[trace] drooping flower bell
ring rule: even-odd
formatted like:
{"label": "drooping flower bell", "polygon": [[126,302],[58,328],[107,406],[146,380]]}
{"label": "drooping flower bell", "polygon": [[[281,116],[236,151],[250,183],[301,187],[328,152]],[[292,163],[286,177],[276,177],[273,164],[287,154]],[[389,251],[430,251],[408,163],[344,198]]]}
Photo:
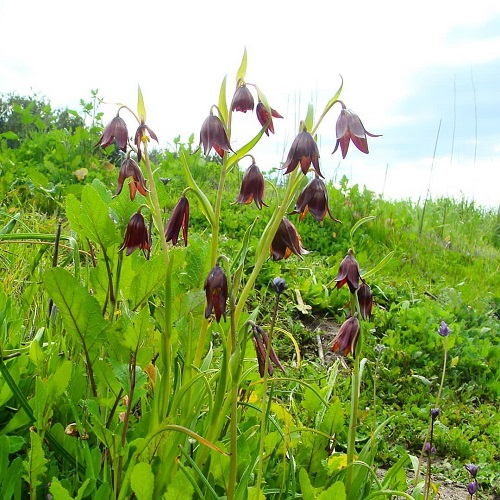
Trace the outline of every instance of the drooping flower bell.
{"label": "drooping flower bell", "polygon": [[134,214],[129,221],[126,230],[124,240],[119,250],[120,252],[126,249],[126,255],[129,255],[138,248],[142,250],[145,257],[148,259],[150,250],[150,241],[145,221],[141,212],[139,211]]}
{"label": "drooping flower bell", "polygon": [[300,213],[299,220],[302,221],[309,211],[317,221],[322,221],[328,213],[332,220],[338,222],[342,222],[332,216],[328,204],[328,195],[326,187],[323,181],[320,178],[316,177],[310,181],[300,194],[297,200],[294,211],[291,213]]}
{"label": "drooping flower bell", "polygon": [[209,116],[205,120],[202,125],[200,133],[200,144],[203,144],[204,154],[207,155],[213,147],[218,154],[222,158],[226,152],[233,151],[230,145],[225,128],[221,120],[211,112]]}
{"label": "drooping flower bell", "polygon": [[103,148],[105,148],[115,141],[118,148],[125,152],[126,152],[128,140],[128,133],[127,126],[124,120],[117,114],[106,126],[103,131],[102,135],[96,145],[99,145]]}
{"label": "drooping flower bell", "polygon": [[[260,376],[263,377],[265,372],[265,362],[267,349],[269,345],[269,339],[267,335],[261,327],[256,324],[252,325],[254,343],[256,350],[257,359],[258,363]],[[270,346],[269,351],[268,374],[272,377],[274,370],[273,364],[285,374],[285,371],[278,358],[272,346]]]}
{"label": "drooping flower bell", "polygon": [[356,347],[360,331],[360,324],[356,314],[346,320],[341,326],[334,339],[332,351],[336,352],[340,351],[346,357],[350,352],[355,359],[356,354]]}
{"label": "drooping flower bell", "polygon": [[260,124],[263,126],[269,121],[269,123],[265,131],[266,135],[269,136],[269,132],[274,133],[274,126],[272,118],[284,118],[277,111],[270,107],[271,116],[270,118],[269,113],[262,101],[259,101],[256,107],[256,114]]}
{"label": "drooping flower bell", "polygon": [[148,142],[151,138],[158,142],[157,136],[150,127],[143,122],[139,126],[136,131],[134,139],[134,143],[137,149],[138,162],[140,162],[142,156],[141,147],[143,142]]}
{"label": "drooping flower bell", "polygon": [[361,317],[366,321],[368,321],[371,319],[373,304],[373,297],[371,289],[367,283],[362,282],[359,287],[357,291],[357,295],[360,308]]}
{"label": "drooping flower bell", "polygon": [[479,466],[476,465],[472,463],[469,463],[464,466],[465,468],[473,478],[476,478],[477,474],[479,470]]}
{"label": "drooping flower bell", "polygon": [[231,106],[231,111],[237,111],[245,113],[250,110],[253,111],[254,107],[254,99],[251,93],[245,84],[243,84],[237,88],[234,94]]}
{"label": "drooping flower bell", "polygon": [[129,184],[130,199],[133,201],[138,190],[143,196],[147,196],[147,190],[144,177],[138,164],[134,160],[128,157],[123,160],[120,168],[117,186],[114,196],[118,196],[122,191],[124,182],[127,178],[131,178]]}
{"label": "drooping flower bell", "polygon": [[270,253],[273,260],[275,261],[288,258],[292,253],[302,258],[302,254],[310,253],[302,247],[301,237],[293,224],[284,216],[271,244]]}
{"label": "drooping flower bell", "polygon": [[265,180],[260,170],[256,164],[253,161],[252,163],[245,172],[243,176],[240,192],[237,202],[239,204],[250,204],[253,200],[258,209],[262,209],[262,205],[267,206],[263,201],[265,186]]}
{"label": "drooping flower bell", "polygon": [[336,283],[336,288],[339,289],[345,284],[347,283],[351,293],[355,293],[359,286],[360,275],[358,262],[356,260],[351,249],[349,249],[346,257],[341,262],[337,276],[335,279]]}
{"label": "drooping flower bell", "polygon": [[164,232],[165,236],[167,242],[172,241],[173,246],[177,244],[180,230],[182,229],[184,243],[187,247],[188,237],[189,213],[189,202],[186,196],[181,196],[173,210]]}
{"label": "drooping flower bell", "polygon": [[208,319],[213,310],[216,320],[219,324],[222,315],[226,320],[226,304],[228,296],[228,285],[226,276],[223,270],[217,262],[215,266],[211,269],[205,281],[204,287],[207,303],[205,311],[205,318]]}
{"label": "drooping flower bell", "polygon": [[332,154],[337,150],[340,144],[343,159],[346,157],[348,150],[350,141],[352,141],[357,148],[365,154],[369,153],[367,141],[367,135],[371,137],[380,137],[380,135],[370,134],[364,127],[359,117],[351,111],[347,110],[343,102],[339,101],[342,105],[342,109],[337,120],[336,127],[336,135],[337,141]]}
{"label": "drooping flower bell", "polygon": [[307,130],[304,123],[302,126],[302,130],[293,141],[288,154],[287,159],[283,167],[285,174],[292,172],[299,164],[304,175],[307,174],[312,164],[315,171],[318,176],[323,178],[319,166],[319,153],[317,145],[313,137]]}

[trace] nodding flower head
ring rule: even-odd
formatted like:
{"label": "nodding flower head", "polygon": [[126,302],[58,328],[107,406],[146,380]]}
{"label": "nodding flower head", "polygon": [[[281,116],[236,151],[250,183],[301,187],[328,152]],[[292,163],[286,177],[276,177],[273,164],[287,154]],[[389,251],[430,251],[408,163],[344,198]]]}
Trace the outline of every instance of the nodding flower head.
{"label": "nodding flower head", "polygon": [[306,129],[304,125],[302,130],[295,138],[291,146],[285,163],[283,167],[285,174],[292,173],[299,164],[304,175],[307,174],[312,163],[315,172],[319,177],[323,177],[320,171],[319,162],[319,153],[317,145],[311,134]]}
{"label": "nodding flower head", "polygon": [[243,84],[237,88],[234,94],[231,107],[231,111],[238,111],[246,113],[248,110],[253,111],[254,107],[254,99],[251,93],[245,84]]}
{"label": "nodding flower head", "polygon": [[149,142],[150,138],[158,142],[157,136],[150,127],[143,122],[139,126],[136,131],[134,139],[134,143],[137,149],[138,162],[140,162],[142,156],[142,152],[141,147],[143,143]]}
{"label": "nodding flower head", "polygon": [[297,200],[294,211],[291,213],[300,213],[299,220],[302,221],[309,211],[317,221],[322,221],[328,213],[331,219],[337,222],[341,222],[332,216],[328,204],[328,193],[324,182],[320,178],[316,177],[310,181],[300,194]]}
{"label": "nodding flower head", "polygon": [[257,325],[253,325],[252,328],[254,341],[258,363],[260,376],[263,377],[265,372],[265,361],[267,348],[269,347],[268,375],[272,376],[274,371],[273,364],[285,373],[285,371],[278,358],[272,346],[269,345],[269,339],[267,335],[261,327]]}
{"label": "nodding flower head", "polygon": [[476,494],[478,489],[478,485],[477,480],[474,480],[474,481],[468,484],[467,489],[468,492],[471,497]]}
{"label": "nodding flower head", "polygon": [[105,127],[101,136],[96,146],[99,145],[104,148],[105,148],[109,145],[114,141],[115,141],[118,148],[125,152],[126,152],[128,140],[128,133],[127,126],[124,120],[117,114]]}
{"label": "nodding flower head", "polygon": [[142,250],[145,257],[148,259],[150,250],[150,241],[144,218],[141,212],[136,212],[130,219],[126,229],[124,240],[119,250],[120,251],[126,250],[126,255],[129,255],[138,248]]}
{"label": "nodding flower head", "polygon": [[267,206],[263,201],[265,186],[265,180],[260,170],[256,164],[252,163],[245,172],[243,177],[239,196],[237,200],[237,204],[250,204],[253,200],[258,209],[262,209],[262,205]]}
{"label": "nodding flower head", "polygon": [[225,128],[221,120],[216,116],[211,113],[205,120],[202,125],[200,133],[200,144],[203,144],[204,154],[207,155],[213,147],[218,154],[222,158],[226,152],[232,151]]}
{"label": "nodding flower head", "polygon": [[346,357],[350,352],[355,359],[356,354],[356,347],[360,331],[360,325],[356,314],[347,319],[341,326],[335,338],[332,350],[335,352],[340,351]]}
{"label": "nodding flower head", "polygon": [[256,107],[256,114],[259,121],[262,127],[268,122],[269,122],[265,132],[268,137],[270,132],[274,134],[274,126],[272,118],[284,118],[277,111],[272,108],[269,108],[271,113],[271,118],[268,111],[262,101],[259,101]]}
{"label": "nodding flower head", "polygon": [[357,293],[361,316],[365,321],[369,321],[371,319],[373,304],[373,297],[370,286],[363,281],[358,288]]}
{"label": "nodding flower head", "polygon": [[337,141],[333,153],[337,150],[340,144],[343,159],[346,157],[348,150],[350,141],[352,141],[357,148],[365,154],[369,154],[367,139],[367,135],[371,137],[379,137],[380,135],[372,134],[366,131],[359,117],[351,111],[346,109],[344,104],[342,103],[343,108],[341,111],[336,124],[336,135]]}
{"label": "nodding flower head", "polygon": [[144,177],[138,164],[131,158],[128,157],[122,161],[119,174],[116,190],[114,196],[118,196],[122,191],[124,182],[127,178],[131,178],[129,184],[130,199],[133,201],[138,190],[143,196],[147,196],[147,190]]}
{"label": "nodding flower head", "polygon": [[351,249],[349,249],[347,256],[343,260],[340,265],[338,273],[335,279],[337,289],[341,288],[343,285],[347,283],[351,293],[355,293],[359,286],[360,275],[358,262],[355,259]]}
{"label": "nodding flower head", "polygon": [[464,466],[465,468],[473,478],[475,478],[479,470],[479,467],[476,465],[472,463],[468,464],[467,464]]}
{"label": "nodding flower head", "polygon": [[287,288],[287,284],[284,278],[279,277],[275,277],[271,282],[271,286],[275,292],[279,295],[284,292]]}
{"label": "nodding flower head", "polygon": [[440,409],[438,408],[433,408],[430,410],[430,414],[433,421],[434,420],[438,417],[440,413]]}
{"label": "nodding flower head", "polygon": [[302,258],[301,255],[310,253],[302,247],[301,237],[293,224],[285,217],[284,217],[281,222],[271,244],[270,252],[273,260],[287,259],[292,253]]}
{"label": "nodding flower head", "polygon": [[167,242],[172,241],[173,246],[177,244],[180,230],[182,228],[184,244],[187,246],[188,238],[189,212],[189,202],[186,196],[181,196],[173,210],[164,232],[165,236]]}
{"label": "nodding flower head", "polygon": [[214,312],[216,320],[219,324],[222,315],[226,320],[226,304],[228,296],[228,285],[226,276],[222,268],[221,268],[218,263],[211,269],[205,281],[204,288],[206,295],[207,304],[205,310],[205,318],[209,319],[210,313]]}

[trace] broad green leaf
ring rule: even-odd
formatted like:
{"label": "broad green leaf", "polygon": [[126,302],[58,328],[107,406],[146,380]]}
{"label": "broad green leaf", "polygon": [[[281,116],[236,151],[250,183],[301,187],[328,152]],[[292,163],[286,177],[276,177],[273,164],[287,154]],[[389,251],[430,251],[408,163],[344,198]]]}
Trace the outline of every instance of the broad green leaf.
{"label": "broad green leaf", "polygon": [[247,52],[246,47],[245,47],[241,63],[240,64],[239,68],[236,74],[236,85],[238,86],[241,82],[245,80],[247,65]]}
{"label": "broad green leaf", "polygon": [[109,214],[109,208],[97,192],[94,187],[90,185],[86,185],[82,191],[81,202],[73,195],[68,195],[66,199],[66,214],[73,229],[79,233],[80,237],[84,238],[88,238],[92,241],[98,243],[106,248],[120,241],[116,231],[115,225]]}
{"label": "broad green leaf", "polygon": [[150,500],[153,498],[154,482],[154,476],[149,463],[140,462],[136,464],[133,469],[131,476],[131,487],[138,500]]}
{"label": "broad green leaf", "polygon": [[45,429],[46,420],[47,416],[46,417],[45,411],[47,406],[47,396],[45,384],[43,380],[38,376],[35,381],[35,396],[30,400],[30,404],[33,408],[33,412],[35,419],[35,424],[38,429]]}
{"label": "broad green leaf", "polygon": [[[167,488],[167,490],[163,497],[163,500],[188,500],[192,498],[194,493],[194,488],[189,479],[182,471],[178,471],[175,475],[172,481]],[[188,471],[191,469],[187,469]]]}
{"label": "broad green leaf", "polygon": [[112,491],[111,486],[107,483],[103,483],[99,488],[96,493],[94,497],[94,500],[109,500],[110,497],[111,499]]}
{"label": "broad green leaf", "polygon": [[40,476],[46,472],[47,468],[47,460],[44,455],[42,447],[42,439],[36,432],[30,432],[30,439],[31,443],[27,458],[23,463],[24,472],[23,477],[33,491],[41,484]]}
{"label": "broad green leaf", "polygon": [[333,397],[321,423],[319,427],[320,430],[330,435],[330,436],[334,436],[343,430],[344,422],[344,414],[343,407],[341,402],[337,396]]}
{"label": "broad green leaf", "polygon": [[326,490],[322,492],[317,496],[317,500],[346,500],[346,493],[344,484],[340,481],[338,481],[335,483]]}
{"label": "broad green leaf", "polygon": [[22,457],[18,456],[11,463],[5,476],[2,477],[1,487],[0,494],[1,498],[21,498],[21,488],[22,476],[23,464]]}
{"label": "broad green leaf", "polygon": [[299,481],[302,494],[304,500],[315,500],[316,496],[316,488],[313,487],[310,480],[306,469],[302,467],[299,471]]}
{"label": "broad green leaf", "polygon": [[73,500],[73,498],[70,494],[59,481],[55,476],[53,479],[52,477],[50,488],[50,492],[55,499],[60,500]]}
{"label": "broad green leaf", "polygon": [[149,299],[149,297],[157,291],[160,286],[165,284],[166,270],[163,255],[159,255],[151,260],[146,260],[135,274],[130,287],[130,306],[132,310],[136,310],[142,304]]}
{"label": "broad green leaf", "polygon": [[82,286],[79,282],[64,269],[55,268],[46,272],[43,277],[43,282],[49,294],[60,311],[65,326],[68,332],[86,349],[98,348],[102,343],[102,334],[107,325],[101,313],[101,307],[95,298],[91,296],[87,289]]}
{"label": "broad green leaf", "polygon": [[73,363],[69,360],[65,360],[57,369],[53,375],[51,375],[47,383],[47,392],[50,399],[54,400],[63,394],[67,388],[71,377],[73,367]]}

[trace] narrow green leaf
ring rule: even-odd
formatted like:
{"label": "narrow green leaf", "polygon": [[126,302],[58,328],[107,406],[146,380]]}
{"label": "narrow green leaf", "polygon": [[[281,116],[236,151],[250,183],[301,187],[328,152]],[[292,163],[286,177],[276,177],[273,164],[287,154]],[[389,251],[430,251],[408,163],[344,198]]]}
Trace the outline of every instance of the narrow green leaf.
{"label": "narrow green leaf", "polygon": [[382,269],[388,263],[395,253],[395,251],[391,251],[373,268],[369,271],[363,274],[363,279],[367,279],[368,278]]}
{"label": "narrow green leaf", "polygon": [[312,131],[314,122],[314,109],[312,103],[309,103],[306,117],[305,122],[306,127],[308,131]]}
{"label": "narrow green leaf", "polygon": [[220,117],[224,124],[226,124],[228,119],[228,112],[226,92],[227,74],[222,81],[220,90],[219,95],[219,99],[218,106]]}
{"label": "narrow green leaf", "polygon": [[56,369],[54,374],[50,376],[49,380],[47,382],[47,392],[49,397],[53,402],[57,398],[62,395],[67,388],[71,377],[73,366],[73,362],[66,360]]}
{"label": "narrow green leaf", "polygon": [[138,116],[142,123],[146,123],[146,111],[142,92],[140,86],[138,86],[138,103],[137,108]]}
{"label": "narrow green leaf", "polygon": [[357,221],[351,229],[350,234],[350,239],[352,240],[354,234],[357,229],[362,225],[376,218],[376,216],[367,216]]}
{"label": "narrow green leaf", "polygon": [[246,47],[245,47],[242,59],[238,70],[236,74],[236,85],[239,86],[240,82],[244,81],[245,80],[247,65],[247,52]]}
{"label": "narrow green leaf", "polygon": [[42,439],[36,432],[30,432],[30,439],[31,443],[27,458],[23,463],[24,472],[23,477],[30,486],[30,488],[33,492],[41,483],[40,476],[46,472],[47,468],[47,460],[44,455],[42,447]]}
{"label": "narrow green leaf", "polygon": [[136,464],[133,469],[131,476],[131,487],[138,500],[150,500],[153,498],[154,482],[154,476],[149,463],[140,462]]}

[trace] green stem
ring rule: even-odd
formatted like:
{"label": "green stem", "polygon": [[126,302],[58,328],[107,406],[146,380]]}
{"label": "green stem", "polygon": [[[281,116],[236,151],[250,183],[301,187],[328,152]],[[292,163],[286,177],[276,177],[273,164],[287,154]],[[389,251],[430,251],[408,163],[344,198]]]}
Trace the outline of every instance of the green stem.
{"label": "green stem", "polygon": [[220,175],[218,188],[217,190],[216,201],[214,209],[214,217],[212,229],[212,236],[211,259],[211,267],[214,267],[218,254],[219,233],[220,223],[220,219],[222,200],[223,193],[226,175],[227,173],[227,152],[223,158],[223,162]]}

